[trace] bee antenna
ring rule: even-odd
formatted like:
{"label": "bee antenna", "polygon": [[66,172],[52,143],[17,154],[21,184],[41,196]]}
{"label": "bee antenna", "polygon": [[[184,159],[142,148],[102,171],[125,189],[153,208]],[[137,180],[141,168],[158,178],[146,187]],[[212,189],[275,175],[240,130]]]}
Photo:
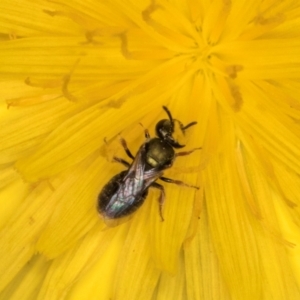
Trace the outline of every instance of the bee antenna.
{"label": "bee antenna", "polygon": [[197,124],[197,122],[193,121],[195,122],[192,122],[182,127],[183,132],[184,131],[188,128]]}
{"label": "bee antenna", "polygon": [[163,108],[166,112],[168,116],[171,123],[172,131],[173,133],[174,131],[174,123],[171,113],[167,107],[166,106],[162,106]]}

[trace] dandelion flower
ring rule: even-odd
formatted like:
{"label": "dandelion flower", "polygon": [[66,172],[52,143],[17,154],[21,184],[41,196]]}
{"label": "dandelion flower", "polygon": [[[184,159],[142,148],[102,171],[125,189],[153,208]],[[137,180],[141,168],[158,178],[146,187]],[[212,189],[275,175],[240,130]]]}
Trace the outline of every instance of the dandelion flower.
{"label": "dandelion flower", "polygon": [[[300,108],[300,37],[299,33],[300,5],[297,1],[161,0],[67,1],[55,0],[2,0],[0,4],[0,125],[1,201],[0,236],[0,299],[209,299],[300,299],[299,240]],[[144,141],[142,124],[154,135],[153,129],[158,120],[165,118],[162,105],[168,106],[174,117],[186,124],[196,120],[198,124],[187,133],[187,149],[202,147],[201,151],[177,159],[168,176],[201,187],[199,191],[166,183],[165,222],[161,222],[158,210],[157,193],[152,190],[143,205],[127,222],[108,228],[98,215],[95,206],[98,193],[110,178],[122,170],[121,166],[110,162],[113,155],[123,156],[122,148],[118,143],[118,134],[123,136],[134,154]]]}

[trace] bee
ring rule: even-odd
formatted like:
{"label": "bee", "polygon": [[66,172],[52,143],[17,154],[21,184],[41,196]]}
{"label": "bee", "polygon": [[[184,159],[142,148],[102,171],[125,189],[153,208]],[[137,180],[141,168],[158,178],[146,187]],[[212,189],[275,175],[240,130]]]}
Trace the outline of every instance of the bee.
{"label": "bee", "polygon": [[144,202],[148,194],[149,188],[157,188],[160,192],[159,201],[159,214],[162,221],[165,221],[162,212],[165,199],[165,191],[163,186],[155,181],[159,180],[183,186],[199,189],[197,186],[189,185],[181,181],[163,177],[163,172],[167,169],[171,168],[176,157],[188,155],[202,148],[196,148],[189,151],[175,153],[175,149],[181,148],[185,146],[180,144],[174,136],[174,131],[175,123],[178,123],[181,131],[184,135],[185,130],[197,124],[197,122],[192,122],[184,126],[181,122],[173,118],[168,108],[163,106],[164,111],[168,114],[168,119],[160,120],[156,125],[156,137],[151,138],[147,129],[144,130],[146,140],[141,146],[134,157],[127,146],[126,141],[120,137],[120,142],[129,158],[132,158],[132,164],[123,159],[115,156],[113,160],[125,166],[127,170],[121,172],[114,176],[103,188],[98,196],[97,207],[98,212],[107,220],[117,219],[128,216],[135,212]]}

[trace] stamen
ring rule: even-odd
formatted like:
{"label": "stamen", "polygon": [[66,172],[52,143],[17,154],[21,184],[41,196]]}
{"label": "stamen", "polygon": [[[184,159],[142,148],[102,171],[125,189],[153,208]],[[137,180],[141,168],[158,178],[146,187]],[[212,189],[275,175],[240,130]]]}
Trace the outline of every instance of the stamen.
{"label": "stamen", "polygon": [[73,74],[75,69],[79,63],[80,59],[78,59],[74,65],[72,69],[69,74],[65,75],[63,79],[62,91],[64,96],[69,100],[72,102],[77,102],[78,100],[68,89],[68,87],[71,77]]}
{"label": "stamen", "polygon": [[128,50],[128,42],[126,33],[123,33],[119,35],[119,36],[121,40],[121,51],[123,55],[126,59],[132,59],[131,53]]}
{"label": "stamen", "polygon": [[62,79],[52,80],[46,80],[38,79],[30,77],[27,77],[24,81],[25,84],[32,87],[43,88],[43,89],[50,88],[58,88],[62,85],[63,81]]}
{"label": "stamen", "polygon": [[87,31],[85,34],[86,39],[87,41],[82,43],[84,46],[84,44],[101,45],[102,43],[95,40],[94,38],[98,35],[98,31],[97,30],[93,30],[91,31]]}
{"label": "stamen", "polygon": [[237,73],[243,70],[243,66],[239,65],[231,65],[226,68],[226,73],[228,74],[230,78],[235,79],[237,77]]}
{"label": "stamen", "polygon": [[240,110],[242,106],[243,102],[243,100],[242,95],[238,86],[236,85],[231,84],[230,86],[229,84],[231,94],[233,98],[235,101],[231,106],[236,112]]}
{"label": "stamen", "polygon": [[151,19],[151,14],[160,7],[160,6],[155,3],[156,2],[155,0],[151,0],[151,4],[143,11],[142,12],[142,16],[145,22],[149,22]]}

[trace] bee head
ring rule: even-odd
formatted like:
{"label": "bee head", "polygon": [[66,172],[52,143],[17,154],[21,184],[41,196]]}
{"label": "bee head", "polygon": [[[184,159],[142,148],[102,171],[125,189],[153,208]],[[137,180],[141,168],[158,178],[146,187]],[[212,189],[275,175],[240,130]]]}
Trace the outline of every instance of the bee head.
{"label": "bee head", "polygon": [[163,105],[163,108],[166,112],[169,118],[170,119],[164,119],[159,121],[156,125],[156,133],[159,138],[165,141],[169,144],[174,148],[181,148],[185,146],[179,143],[178,140],[180,136],[180,135],[184,135],[185,130],[189,127],[194,125],[198,123],[196,122],[192,122],[185,126],[179,121],[175,119],[173,119],[171,114],[167,107]]}

